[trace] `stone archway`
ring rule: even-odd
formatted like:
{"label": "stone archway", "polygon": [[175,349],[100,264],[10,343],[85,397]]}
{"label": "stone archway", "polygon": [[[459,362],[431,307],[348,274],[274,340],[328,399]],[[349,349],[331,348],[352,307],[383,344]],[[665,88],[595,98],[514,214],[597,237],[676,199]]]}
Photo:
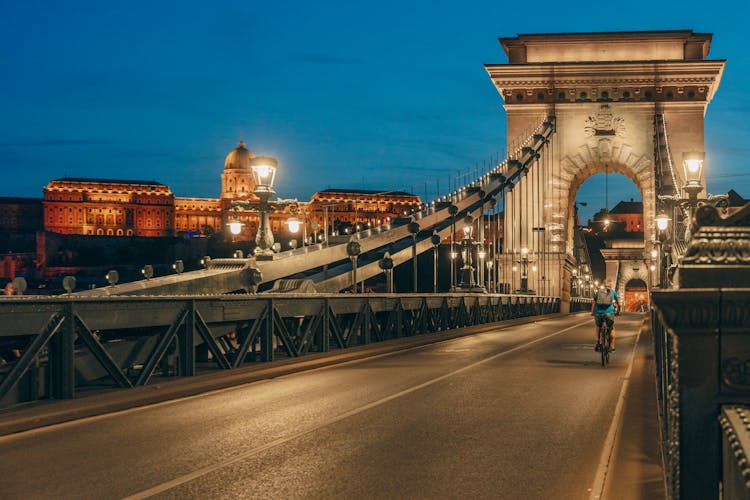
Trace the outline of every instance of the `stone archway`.
{"label": "stone archway", "polygon": [[[663,168],[665,155],[677,166],[684,152],[704,149],[704,119],[707,107],[718,88],[725,61],[708,59],[712,35],[685,30],[611,33],[531,34],[499,39],[509,60],[507,64],[487,64],[485,68],[502,98],[507,116],[508,151],[514,151],[525,142],[543,116],[554,116],[556,129],[548,156],[543,156],[543,221],[533,223],[544,226],[544,258],[553,281],[552,291],[566,303],[570,296],[570,271],[574,264],[573,241],[574,194],[585,179],[607,170],[625,175],[634,182],[642,194],[644,215],[644,239],[649,242],[655,235],[654,220],[657,194],[667,194],[683,184],[677,168]],[[505,228],[529,210],[530,201],[517,202],[510,216],[506,199]],[[533,241],[532,229],[516,221],[517,242]],[[526,174],[534,179],[533,168]],[[657,167],[655,151],[660,153]]]}
{"label": "stone archway", "polygon": [[621,304],[623,311],[632,312],[639,312],[639,306],[645,304],[646,308],[649,306],[648,292],[649,288],[648,284],[649,282],[648,273],[644,270],[637,272],[625,273],[616,285],[618,294],[621,299]]}
{"label": "stone archway", "polygon": [[571,118],[578,120],[578,134],[575,130],[567,133],[569,143],[562,145],[559,174],[553,181],[551,198],[560,204],[552,207],[552,212],[560,214],[559,219],[564,222],[556,227],[557,231],[552,234],[553,239],[560,242],[560,249],[569,254],[573,254],[574,208],[576,194],[582,183],[594,175],[602,173],[619,173],[630,179],[641,192],[644,212],[644,239],[654,239],[655,197],[653,152],[648,150],[653,148],[653,128],[651,124],[652,117],[630,112],[625,108],[604,104],[583,106]]}

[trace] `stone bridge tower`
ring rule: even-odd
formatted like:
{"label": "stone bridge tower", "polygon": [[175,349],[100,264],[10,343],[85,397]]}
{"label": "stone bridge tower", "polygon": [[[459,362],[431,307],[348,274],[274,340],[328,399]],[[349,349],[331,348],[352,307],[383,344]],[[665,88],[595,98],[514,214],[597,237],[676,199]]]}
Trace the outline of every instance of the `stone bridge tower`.
{"label": "stone bridge tower", "polygon": [[[517,233],[504,250],[509,253],[508,262],[520,251],[517,246],[543,238],[534,251],[542,250],[536,261],[545,263],[550,293],[560,295],[566,304],[569,300],[573,251],[574,207],[576,193],[583,182],[596,173],[621,173],[633,181],[642,193],[644,212],[644,240],[649,244],[655,237],[656,202],[658,194],[674,194],[676,187],[683,186],[681,161],[683,152],[704,150],[704,114],[719,85],[725,60],[707,60],[712,35],[684,31],[667,31],[523,35],[500,39],[509,63],[484,66],[502,98],[507,116],[507,138],[509,151],[537,125],[541,116],[555,115],[557,130],[551,145],[548,166],[540,175],[541,189],[531,190],[536,196],[525,195],[522,184],[533,178],[533,168],[506,198],[505,231]],[[540,213],[534,225],[522,221],[521,214],[535,209]],[[655,151],[656,143],[668,142],[666,151]],[[675,168],[664,168],[664,152]],[[711,158],[707,154],[706,163],[709,169]]]}

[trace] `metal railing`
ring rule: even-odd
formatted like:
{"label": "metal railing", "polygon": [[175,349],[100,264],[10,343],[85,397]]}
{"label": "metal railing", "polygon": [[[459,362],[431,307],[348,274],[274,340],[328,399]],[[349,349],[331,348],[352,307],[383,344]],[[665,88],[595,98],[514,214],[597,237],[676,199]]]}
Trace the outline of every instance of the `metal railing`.
{"label": "metal railing", "polygon": [[72,398],[82,387],[99,386],[124,388],[145,385],[154,378],[169,376],[191,376],[208,362],[222,369],[233,369],[252,362],[267,362],[279,357],[295,358],[313,352],[322,352],[391,339],[496,322],[509,319],[560,312],[560,302],[558,298],[537,296],[440,294],[420,295],[367,294],[291,295],[280,296],[248,295],[89,298],[70,296],[47,298],[24,297],[0,299],[0,346],[8,358],[0,369],[0,407],[41,398]]}
{"label": "metal railing", "polygon": [[661,449],[664,462],[665,483],[667,492],[667,498],[679,498],[680,456],[680,425],[679,388],[677,346],[676,338],[668,334],[666,328],[659,319],[657,313],[652,312],[652,327],[654,346],[656,374],[657,402],[660,420]]}
{"label": "metal railing", "polygon": [[591,311],[592,305],[592,299],[588,298],[580,297],[572,297],[570,301],[570,312]]}

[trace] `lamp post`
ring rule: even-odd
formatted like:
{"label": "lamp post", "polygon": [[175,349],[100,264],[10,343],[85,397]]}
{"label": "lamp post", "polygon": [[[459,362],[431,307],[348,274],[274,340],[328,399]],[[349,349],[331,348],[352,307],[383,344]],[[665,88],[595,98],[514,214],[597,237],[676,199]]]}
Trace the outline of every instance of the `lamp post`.
{"label": "lamp post", "polygon": [[230,232],[233,236],[237,236],[241,233],[243,225],[239,217],[237,205],[233,207],[232,217],[227,224],[229,228]]}
{"label": "lamp post", "polygon": [[[289,199],[289,200],[282,199],[270,200],[275,193],[273,186],[278,165],[276,158],[259,156],[250,159],[250,164],[255,187],[253,193],[260,200],[256,207],[250,200],[235,200],[230,203],[234,209],[234,217],[228,224],[233,235],[238,235],[241,231],[242,224],[237,215],[237,207],[258,211],[260,215],[260,223],[255,239],[256,245],[255,254],[256,260],[272,260],[274,252],[274,238],[270,224],[270,213],[298,201]],[[291,221],[290,227],[295,224],[294,220]]]}
{"label": "lamp post", "polygon": [[438,260],[438,251],[441,239],[437,232],[433,232],[433,234],[431,237],[431,242],[433,246],[433,293],[437,293],[437,282]]}
{"label": "lamp post", "polygon": [[[721,208],[726,211],[728,195],[709,195],[705,198],[698,198],[699,193],[705,189],[701,182],[705,153],[701,152],[684,152],[683,157],[683,167],[685,183],[681,189],[688,197],[676,195],[659,195],[658,200],[672,210],[674,216],[681,215],[675,221],[671,234],[667,230],[669,226],[670,219],[663,208],[656,218],[660,251],[658,270],[659,282],[660,286],[669,286],[671,281],[670,270],[672,266],[673,257],[679,257],[684,250],[691,237],[691,226],[694,213],[697,207],[706,204],[711,204]],[[680,235],[676,229],[679,223],[684,224],[684,231]]]}
{"label": "lamp post", "polygon": [[389,252],[385,252],[384,256],[379,262],[379,267],[386,273],[387,293],[394,293],[393,284],[393,260],[390,256]]}
{"label": "lamp post", "polygon": [[[487,254],[482,243],[479,243],[476,245],[477,249],[477,285],[484,287],[486,286],[484,271],[485,261]],[[482,272],[478,272],[481,268]]]}
{"label": "lamp post", "polygon": [[451,242],[450,251],[450,262],[451,266],[450,273],[451,273],[450,278],[450,290],[454,291],[456,287],[455,264],[455,262],[458,257],[458,250],[455,245],[455,243]]}
{"label": "lamp post", "polygon": [[521,275],[520,288],[518,292],[522,294],[529,294],[534,292],[528,288],[528,270],[529,264],[533,262],[533,261],[529,259],[529,251],[527,247],[521,247],[521,254],[520,258],[515,262],[521,265]]}
{"label": "lamp post", "polygon": [[415,222],[410,222],[407,226],[408,231],[412,236],[412,250],[413,272],[413,292],[416,293],[418,292],[418,277],[417,260],[416,237],[420,230],[420,225]]}
{"label": "lamp post", "polygon": [[451,204],[448,210],[451,217],[451,230],[450,247],[451,283],[450,290],[453,291],[456,286],[455,271],[455,260],[458,255],[458,253],[455,248],[456,217],[458,210],[458,206]]}
{"label": "lamp post", "polygon": [[488,278],[488,290],[491,294],[496,292],[496,281],[493,274],[493,262],[492,258],[487,260]]}
{"label": "lamp post", "polygon": [[[295,202],[290,205],[290,217],[286,220],[290,233],[296,234],[299,230],[301,226],[302,229],[302,245],[303,247],[307,245],[307,214],[304,208],[301,208],[297,202]],[[297,217],[301,214],[301,219]]]}
{"label": "lamp post", "polygon": [[351,283],[352,293],[356,293],[357,277],[357,258],[361,251],[361,247],[355,236],[353,235],[347,245],[346,250],[351,262],[352,267],[351,278]]}
{"label": "lamp post", "polygon": [[474,245],[472,241],[473,222],[474,220],[471,215],[467,215],[463,220],[463,238],[461,242],[463,265],[459,271],[460,280],[457,287],[462,291],[481,292],[485,292],[484,287],[478,285],[474,279],[474,269],[472,259],[472,253]]}
{"label": "lamp post", "polygon": [[260,215],[260,223],[258,231],[256,235],[256,249],[255,254],[257,260],[271,260],[273,257],[272,247],[274,243],[274,238],[270,226],[269,215],[271,210],[270,199],[275,193],[273,187],[278,163],[274,158],[268,157],[255,157],[250,160],[250,163],[255,186],[254,194],[260,199],[259,209]]}

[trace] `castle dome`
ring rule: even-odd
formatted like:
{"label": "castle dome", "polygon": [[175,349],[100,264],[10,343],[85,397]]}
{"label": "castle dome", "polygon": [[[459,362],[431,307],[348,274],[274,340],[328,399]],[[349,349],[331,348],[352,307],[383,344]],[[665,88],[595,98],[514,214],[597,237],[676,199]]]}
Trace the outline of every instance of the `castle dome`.
{"label": "castle dome", "polygon": [[242,169],[249,170],[250,166],[250,159],[255,156],[251,150],[247,149],[244,141],[239,141],[238,146],[229,152],[225,159],[224,169]]}

